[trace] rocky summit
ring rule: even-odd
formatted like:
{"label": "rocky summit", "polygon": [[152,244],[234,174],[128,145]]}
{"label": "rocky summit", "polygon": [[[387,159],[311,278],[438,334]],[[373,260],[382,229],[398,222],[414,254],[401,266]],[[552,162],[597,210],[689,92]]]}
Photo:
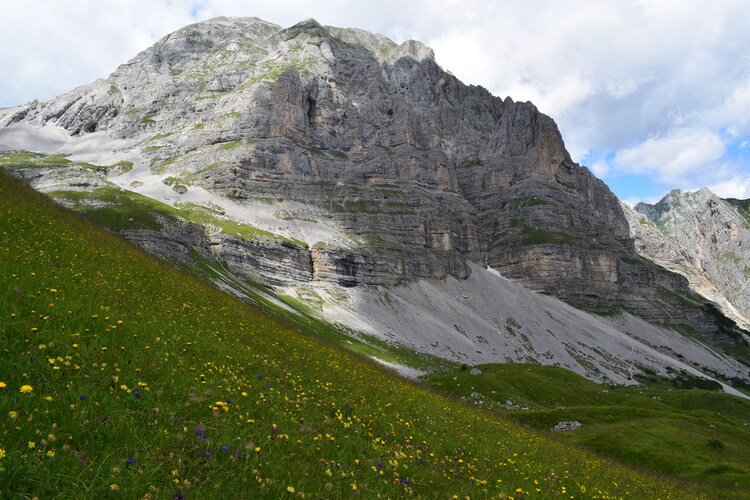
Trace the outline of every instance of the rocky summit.
{"label": "rocky summit", "polygon": [[[531,104],[495,97],[481,87],[466,85],[439,67],[430,48],[412,40],[399,45],[382,36],[358,30],[327,27],[309,19],[286,29],[255,18],[217,18],[173,32],[117,69],[109,78],[78,88],[45,103],[32,102],[0,116],[0,147],[73,154],[57,162],[5,162],[5,166],[67,205],[86,211],[143,247],[172,260],[221,263],[225,271],[272,288],[329,286],[339,292],[369,286],[390,286],[422,279],[467,279],[477,263],[532,290],[557,297],[579,308],[608,314],[631,313],[658,325],[683,326],[714,346],[735,346],[746,341],[733,325],[717,320],[714,310],[689,289],[687,279],[638,255],[624,210],[607,186],[570,158],[555,122]],[[314,291],[297,295],[316,300]]]}
{"label": "rocky summit", "polygon": [[747,329],[750,324],[750,252],[750,204],[746,201],[734,199],[721,199],[706,188],[693,193],[674,190],[656,204],[639,203],[630,214],[632,231],[639,253],[667,268],[684,275],[690,282],[691,288],[720,305],[724,313]]}

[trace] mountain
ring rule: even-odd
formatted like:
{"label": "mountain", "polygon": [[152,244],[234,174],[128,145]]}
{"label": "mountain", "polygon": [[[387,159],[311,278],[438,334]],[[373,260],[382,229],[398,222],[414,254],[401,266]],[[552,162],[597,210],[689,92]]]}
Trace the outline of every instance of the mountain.
{"label": "mountain", "polygon": [[0,119],[0,144],[4,149],[40,151],[70,156],[46,156],[18,151],[3,156],[2,165],[35,187],[163,258],[210,278],[227,290],[240,295],[263,294],[352,329],[422,352],[465,363],[529,360],[568,367],[594,379],[628,383],[646,366],[661,373],[688,371],[725,380],[747,380],[750,351],[745,334],[688,287],[688,280],[638,255],[623,208],[605,184],[570,159],[554,121],[530,104],[495,97],[481,87],[465,85],[437,65],[430,49],[413,40],[399,45],[382,36],[358,30],[325,27],[310,19],[285,29],[258,19],[218,18],[177,30],[117,69],[109,78],[85,85],[45,103],[33,102],[8,111]]}
{"label": "mountain", "polygon": [[717,303],[728,316],[746,328],[750,325],[750,220],[748,214],[748,201],[720,198],[706,188],[694,192],[672,191],[656,204],[638,203],[631,214],[631,228],[638,252],[661,265],[685,276],[695,291]]}

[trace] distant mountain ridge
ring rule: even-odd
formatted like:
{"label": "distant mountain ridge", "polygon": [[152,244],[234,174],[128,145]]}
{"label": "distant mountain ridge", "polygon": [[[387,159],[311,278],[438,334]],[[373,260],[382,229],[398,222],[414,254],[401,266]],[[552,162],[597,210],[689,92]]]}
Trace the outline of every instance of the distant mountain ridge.
{"label": "distant mountain ridge", "polygon": [[[310,19],[286,29],[255,18],[219,18],[178,29],[118,68],[109,78],[85,85],[45,103],[32,102],[0,116],[0,145],[7,149],[35,149],[74,154],[69,158],[38,158],[23,153],[3,159],[3,165],[36,187],[164,258],[191,266],[211,265],[239,279],[260,283],[278,292],[287,292],[333,319],[353,313],[353,324],[385,325],[377,317],[355,319],[359,313],[383,314],[366,303],[369,289],[384,299],[389,288],[422,280],[467,280],[472,273],[491,272],[584,309],[612,315],[633,313],[657,325],[683,330],[719,350],[750,363],[746,337],[688,289],[688,279],[659,267],[637,253],[622,206],[605,184],[571,160],[554,121],[530,104],[495,97],[481,87],[465,85],[437,65],[430,49],[416,41],[397,44],[382,36],[358,30],[325,27]],[[520,359],[540,354],[531,342],[510,348],[505,305],[498,303],[502,315],[474,309],[471,332],[456,323],[443,332],[450,347],[433,347],[440,356],[477,361]],[[639,364],[662,367],[671,360],[650,354],[627,359],[626,366],[607,367],[606,375],[625,382]],[[575,347],[563,349],[558,338],[556,352],[582,373],[591,362]],[[691,365],[722,372],[721,362],[695,351]],[[417,343],[419,325],[409,325],[394,340]],[[400,293],[398,303],[408,309],[415,299]],[[734,364],[723,374],[736,377],[743,370]],[[440,302],[419,305],[423,313]],[[420,350],[432,345],[421,338]]]}
{"label": "distant mountain ridge", "polygon": [[631,218],[631,229],[639,252],[660,264],[682,274],[688,278],[693,289],[721,305],[726,313],[747,328],[750,323],[750,219],[747,200],[721,199],[705,187],[695,192],[672,191],[656,204],[640,203],[633,208],[638,215]]}

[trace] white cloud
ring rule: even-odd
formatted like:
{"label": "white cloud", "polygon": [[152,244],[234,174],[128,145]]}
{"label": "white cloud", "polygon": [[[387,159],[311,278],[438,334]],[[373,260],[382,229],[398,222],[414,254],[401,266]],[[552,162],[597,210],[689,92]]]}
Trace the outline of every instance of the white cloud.
{"label": "white cloud", "polygon": [[717,134],[705,129],[681,128],[670,131],[667,135],[657,138],[649,138],[637,146],[619,151],[614,158],[613,163],[620,171],[635,174],[652,174],[658,176],[662,182],[670,184],[682,184],[689,178],[711,168],[716,168],[715,163],[722,158],[726,150],[723,141]]}
{"label": "white cloud", "polygon": [[602,159],[596,161],[593,165],[590,166],[590,170],[599,178],[603,178],[608,174],[610,170],[610,166],[606,160]]}
{"label": "white cloud", "polygon": [[750,131],[750,75],[743,81],[733,82],[730,93],[724,97],[724,101],[722,105],[714,109],[708,114],[711,122],[717,126],[722,126],[726,127],[728,133],[734,136],[747,135]]}
{"label": "white cloud", "polygon": [[718,183],[708,186],[710,190],[722,198],[750,199],[750,175],[743,177],[735,177],[726,181]]}
{"label": "white cloud", "polygon": [[640,197],[632,196],[624,199],[622,202],[633,208],[639,203],[642,202],[649,204],[655,204],[659,202],[665,195],[661,195],[659,196],[650,196],[642,198]]}

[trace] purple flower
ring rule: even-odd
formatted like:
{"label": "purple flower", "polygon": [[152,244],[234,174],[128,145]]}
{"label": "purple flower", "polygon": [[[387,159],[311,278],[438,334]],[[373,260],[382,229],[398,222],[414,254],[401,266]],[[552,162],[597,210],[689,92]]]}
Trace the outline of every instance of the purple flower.
{"label": "purple flower", "polygon": [[135,390],[134,389],[133,394],[135,397],[139,397],[141,396],[141,392],[139,390]]}
{"label": "purple flower", "polygon": [[83,394],[82,394],[80,395],[79,396],[79,400],[85,400],[86,398],[87,397]]}
{"label": "purple flower", "polygon": [[223,451],[227,451],[229,450],[229,446],[225,444],[226,445],[223,445],[219,448]]}
{"label": "purple flower", "polygon": [[409,484],[410,481],[408,479],[401,477],[400,479],[399,477],[399,482],[405,484]]}
{"label": "purple flower", "polygon": [[130,457],[126,459],[126,464],[129,465],[133,465],[136,461],[136,459],[132,457]]}
{"label": "purple flower", "polygon": [[210,450],[206,450],[204,453],[204,455],[209,456],[211,455],[211,451]]}

